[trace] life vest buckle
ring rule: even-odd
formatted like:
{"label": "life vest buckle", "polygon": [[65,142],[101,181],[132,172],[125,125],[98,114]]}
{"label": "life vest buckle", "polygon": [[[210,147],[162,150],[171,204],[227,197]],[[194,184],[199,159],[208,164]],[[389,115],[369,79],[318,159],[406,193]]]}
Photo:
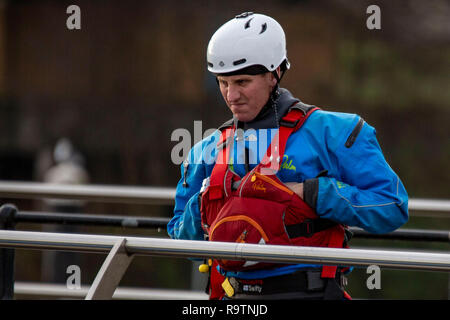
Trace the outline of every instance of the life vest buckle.
{"label": "life vest buckle", "polygon": [[300,120],[297,120],[299,119],[293,121],[283,118],[280,121],[280,126],[282,126],[290,128],[295,128]]}
{"label": "life vest buckle", "polygon": [[315,233],[314,222],[312,219],[305,219],[301,225],[301,226],[304,230],[303,229],[304,235],[307,239],[308,238],[312,237],[314,234]]}

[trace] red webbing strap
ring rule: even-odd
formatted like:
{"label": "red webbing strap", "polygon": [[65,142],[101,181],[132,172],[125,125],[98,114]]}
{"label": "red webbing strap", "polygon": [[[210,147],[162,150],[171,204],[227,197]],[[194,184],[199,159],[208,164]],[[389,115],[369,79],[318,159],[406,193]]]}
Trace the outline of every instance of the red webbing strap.
{"label": "red webbing strap", "polygon": [[315,111],[321,109],[318,107],[314,107],[309,110],[306,114],[302,114],[304,113],[298,109],[292,109],[286,116],[282,118],[282,122],[294,122],[298,120],[298,122],[296,123],[294,131],[297,131],[303,124],[310,115]]}
{"label": "red webbing strap", "polygon": [[[315,111],[320,108],[316,107],[308,111],[308,112],[305,116],[300,110],[296,109],[291,110],[286,116],[282,118],[282,123],[295,124],[295,128],[280,127],[279,148],[279,154],[284,156],[285,146],[290,133],[300,129],[308,117]],[[342,246],[344,239],[344,233],[336,230],[333,230],[331,234],[328,246],[337,248]],[[323,278],[334,278],[337,270],[337,266],[323,266],[321,276]]]}
{"label": "red webbing strap", "polygon": [[[291,128],[287,127],[280,127],[277,133],[273,139],[261,163],[261,174],[272,174],[276,173],[279,169],[284,152],[285,146],[288,138],[293,131],[294,127]],[[266,173],[265,170],[269,170]]]}
{"label": "red webbing strap", "polygon": [[209,199],[213,200],[222,198],[223,194],[223,182],[226,171],[227,171],[229,154],[228,140],[230,137],[233,138],[234,132],[234,128],[228,128],[223,130],[217,146],[218,147],[222,146],[218,153],[218,155],[216,159],[216,163],[212,171],[210,178],[209,195]]}
{"label": "red webbing strap", "polygon": [[210,277],[209,282],[210,280],[209,287],[210,288],[209,295],[210,293],[209,299],[212,300],[222,300],[222,299],[225,295],[225,293],[222,287],[222,283],[224,282],[225,278],[217,269],[218,264],[217,260],[213,260],[212,262],[212,266],[210,266]]}
{"label": "red webbing strap", "polygon": [[[291,110],[286,116],[282,118],[282,122],[295,124],[295,128],[291,132],[299,129],[304,123],[309,116],[315,111],[320,108],[317,107],[309,110],[307,114],[303,116],[303,114],[300,110],[296,109]],[[342,246],[344,238],[343,233],[336,230],[333,230],[331,234],[328,246],[337,248]],[[323,278],[334,278],[337,270],[337,266],[323,266],[321,276]],[[280,154],[284,154],[284,150],[286,142],[284,135],[287,130],[281,131],[282,127],[280,129]]]}
{"label": "red webbing strap", "polygon": [[[280,123],[281,125],[278,132],[273,139],[261,163],[262,165],[262,169],[269,169],[275,171],[271,173],[273,173],[279,170],[279,166],[281,165],[281,161],[284,154],[287,141],[291,133],[299,130],[306,120],[314,111],[320,109],[317,107],[310,110],[306,115],[301,111],[297,109],[293,109],[285,116],[281,119]],[[288,126],[285,124],[291,124]]]}
{"label": "red webbing strap", "polygon": [[[332,229],[328,245],[328,247],[335,248],[341,248],[343,247],[344,239],[344,235],[345,233],[343,227],[340,225],[338,225],[333,228]],[[321,277],[324,278],[334,278],[336,274],[337,268],[337,266],[323,266],[322,269]]]}
{"label": "red webbing strap", "polygon": [[322,267],[321,278],[335,278],[336,273],[337,269],[337,266],[329,266],[327,265]]}

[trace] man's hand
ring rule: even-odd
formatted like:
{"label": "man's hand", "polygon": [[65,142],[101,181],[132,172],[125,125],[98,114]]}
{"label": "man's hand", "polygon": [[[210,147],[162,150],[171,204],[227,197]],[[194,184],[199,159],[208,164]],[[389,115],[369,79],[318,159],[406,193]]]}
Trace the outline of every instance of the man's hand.
{"label": "man's hand", "polygon": [[302,199],[303,199],[303,183],[291,182],[287,182],[289,183],[285,183],[286,186],[293,191]]}

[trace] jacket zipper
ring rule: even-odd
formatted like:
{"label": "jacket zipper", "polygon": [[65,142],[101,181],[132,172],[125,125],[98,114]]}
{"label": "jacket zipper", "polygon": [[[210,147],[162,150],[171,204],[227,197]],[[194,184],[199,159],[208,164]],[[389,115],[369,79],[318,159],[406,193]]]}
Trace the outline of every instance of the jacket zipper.
{"label": "jacket zipper", "polygon": [[360,118],[357,124],[351,133],[347,140],[345,144],[346,147],[349,148],[353,145],[356,139],[362,128],[365,121],[361,118]]}

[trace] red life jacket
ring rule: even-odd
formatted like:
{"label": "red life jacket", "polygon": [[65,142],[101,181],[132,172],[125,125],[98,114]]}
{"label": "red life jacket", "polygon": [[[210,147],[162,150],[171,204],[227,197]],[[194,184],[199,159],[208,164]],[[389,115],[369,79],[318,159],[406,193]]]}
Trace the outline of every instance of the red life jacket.
{"label": "red life jacket", "polygon": [[[234,127],[223,130],[218,146],[223,146],[219,153],[209,181],[209,185],[202,194],[201,205],[201,213],[202,227],[209,237],[209,241],[236,242],[259,244],[330,247],[340,248],[344,246],[344,227],[327,219],[320,219],[312,208],[305,203],[299,196],[285,185],[276,175],[280,167],[280,159],[283,159],[286,143],[291,133],[299,129],[310,114],[320,108],[314,108],[304,113],[298,109],[292,108],[280,122],[280,128],[266,152],[262,161],[242,178],[230,170],[228,163],[230,149],[227,142],[234,138]],[[274,267],[280,264],[262,262],[225,260],[221,259],[217,261],[221,268],[227,271],[239,271]],[[322,278],[334,278],[337,266],[324,266],[322,272]]]}

